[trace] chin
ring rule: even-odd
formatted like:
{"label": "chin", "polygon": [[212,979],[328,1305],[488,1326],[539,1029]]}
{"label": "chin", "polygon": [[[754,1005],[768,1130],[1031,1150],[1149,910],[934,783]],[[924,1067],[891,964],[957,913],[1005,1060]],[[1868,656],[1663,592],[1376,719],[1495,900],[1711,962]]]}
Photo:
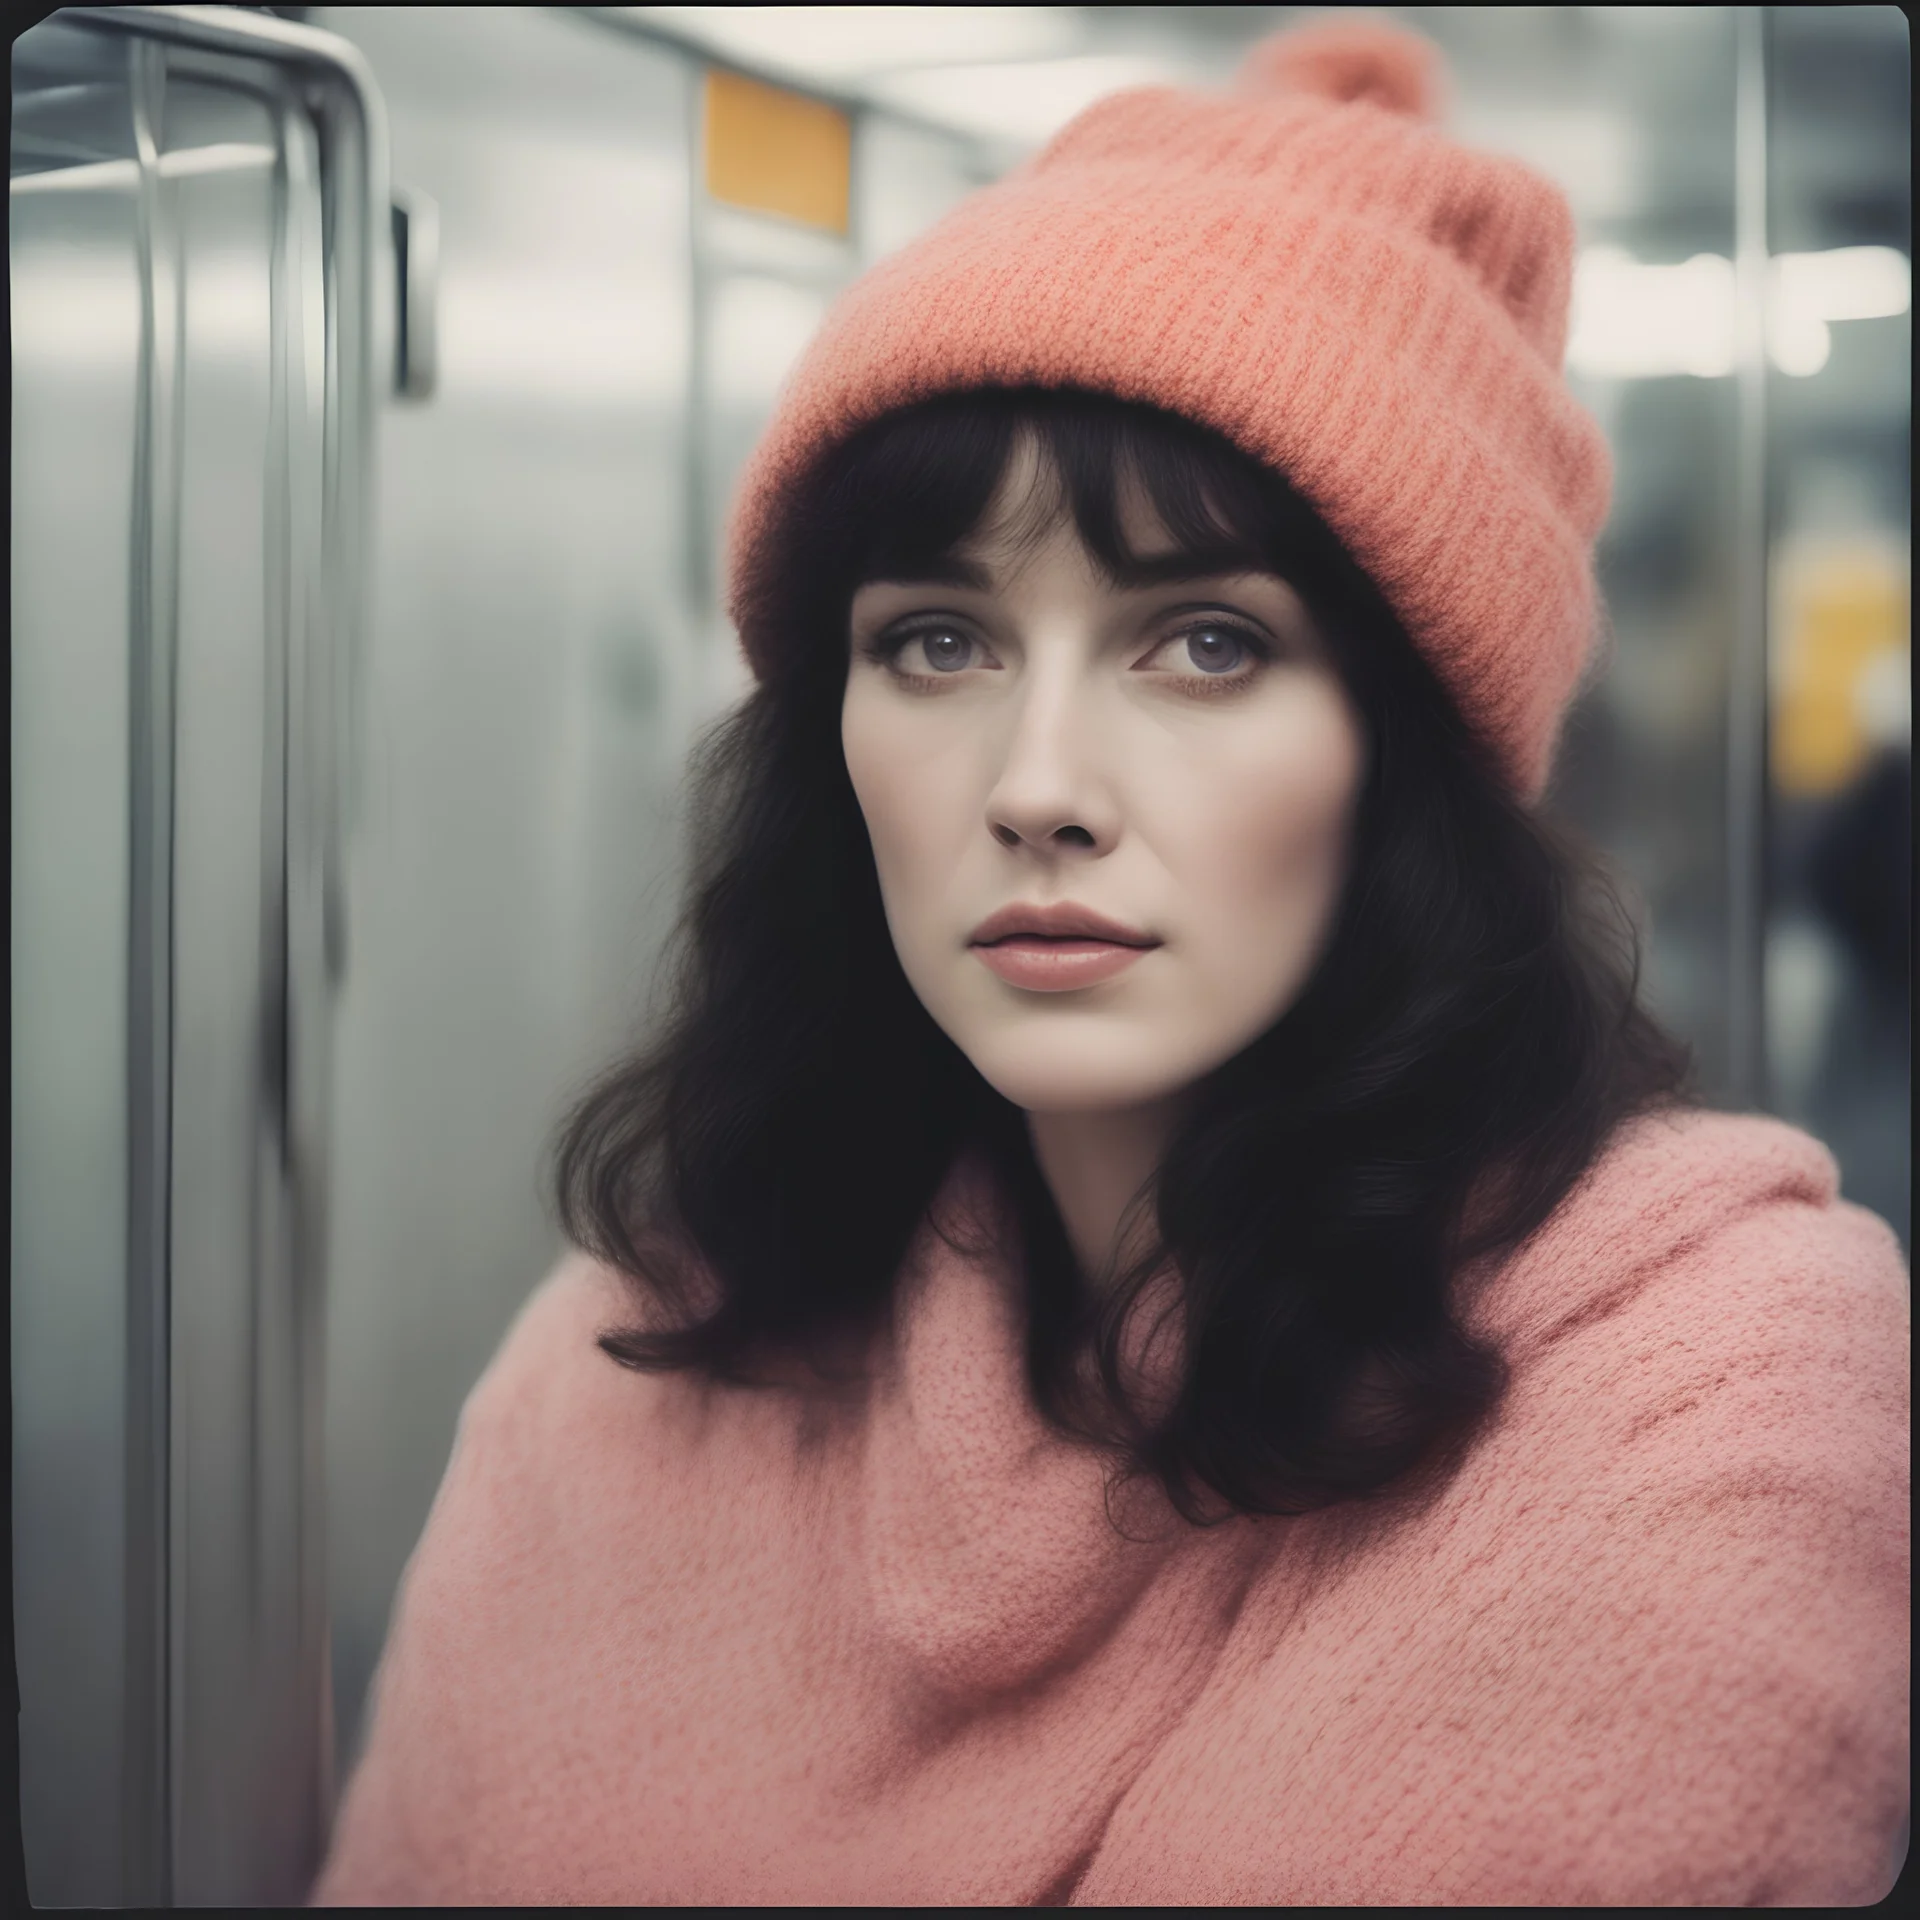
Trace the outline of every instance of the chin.
{"label": "chin", "polygon": [[1029,1112],[1079,1112],[1120,1111],[1153,1104],[1181,1093],[1208,1069],[1212,1061],[1169,1059],[1157,1049],[1151,1054],[1143,1049],[1132,1057],[1112,1033],[1076,1033],[1053,1044],[1029,1031],[997,1036],[983,1044],[969,1044],[966,1036],[953,1036],[984,1079],[1009,1102]]}

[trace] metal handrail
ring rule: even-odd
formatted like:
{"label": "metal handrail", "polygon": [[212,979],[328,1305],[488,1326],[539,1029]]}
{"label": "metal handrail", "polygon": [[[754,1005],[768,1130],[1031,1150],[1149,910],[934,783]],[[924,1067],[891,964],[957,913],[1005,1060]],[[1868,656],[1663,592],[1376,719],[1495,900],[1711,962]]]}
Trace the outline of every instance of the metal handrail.
{"label": "metal handrail", "polygon": [[[386,389],[394,336],[386,108],[366,60],[348,41],[317,29],[233,8],[124,6],[61,10],[61,26],[125,38],[130,51],[148,269],[172,250],[154,191],[161,170],[153,115],[171,67],[242,85],[267,78],[317,140],[326,370],[316,395],[302,388],[299,469],[313,475],[319,495],[277,502],[296,537],[269,605],[266,643],[283,670],[285,821],[270,822],[284,851],[270,913],[283,930],[263,1012],[280,1037],[267,1042],[258,1149],[285,1213],[284,1251],[253,1273],[254,1371],[236,1385],[234,1441],[262,1498],[294,1500],[290,1522],[191,1565],[183,1519],[192,1506],[182,1446],[185,1279],[171,1272],[173,1058],[171,952],[172,537],[180,511],[172,476],[179,423],[155,297],[149,292],[135,517],[151,585],[135,592],[136,661],[153,682],[136,753],[147,773],[136,803],[134,1007],[130,1077],[136,1167],[129,1275],[128,1620],[122,1828],[132,1904],[231,1899],[275,1905],[300,1898],[316,1860],[278,1857],[323,1843],[333,1783],[329,1735],[322,1349],[332,998],[344,951],[343,876],[355,666],[364,624],[376,396]],[[184,1638],[197,1593],[244,1582],[271,1635],[271,1697],[259,1706],[277,1771],[267,1797],[298,1841],[250,1832],[189,1830],[197,1809],[247,1801],[229,1788],[257,1776],[261,1754],[222,1751],[218,1732],[190,1754],[184,1731],[195,1711]],[[290,1355],[291,1418],[258,1419],[261,1354]],[[186,1793],[189,1765],[215,1773]]]}

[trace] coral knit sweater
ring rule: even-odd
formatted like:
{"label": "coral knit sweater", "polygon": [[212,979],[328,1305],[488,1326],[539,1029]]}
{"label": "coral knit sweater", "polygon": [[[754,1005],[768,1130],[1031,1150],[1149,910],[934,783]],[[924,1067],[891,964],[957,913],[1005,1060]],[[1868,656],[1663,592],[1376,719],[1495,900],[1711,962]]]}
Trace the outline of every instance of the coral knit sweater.
{"label": "coral knit sweater", "polygon": [[1123,1540],[1105,1518],[1099,1456],[1043,1427],[1024,1393],[1012,1281],[928,1238],[909,1265],[871,1390],[832,1402],[621,1371],[593,1343],[630,1310],[611,1275],[575,1259],[535,1295],[465,1409],[449,1471],[398,1598],[369,1740],[313,1898],[320,1903],[1865,1904],[1888,1891],[1904,1847],[1908,1737],[1907,1290],[1898,1244],[1880,1219],[1837,1199],[1833,1161],[1813,1140],[1773,1120],[1693,1114],[1634,1122],[1522,1254],[1464,1291],[1469,1323],[1501,1340],[1515,1373],[1501,1418],[1430,1502],[1188,1528],[1152,1492]]}

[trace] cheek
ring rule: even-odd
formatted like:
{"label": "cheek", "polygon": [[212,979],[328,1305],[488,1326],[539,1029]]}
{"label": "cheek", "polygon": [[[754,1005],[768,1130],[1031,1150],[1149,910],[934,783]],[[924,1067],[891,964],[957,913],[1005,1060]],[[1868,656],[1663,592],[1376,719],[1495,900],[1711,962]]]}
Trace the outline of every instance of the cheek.
{"label": "cheek", "polygon": [[1300,701],[1259,735],[1219,743],[1219,750],[1197,769],[1190,799],[1167,823],[1165,856],[1180,874],[1203,965],[1239,994],[1287,990],[1297,985],[1327,929],[1347,871],[1352,816],[1365,768],[1363,740],[1343,701],[1324,697]]}
{"label": "cheek", "polygon": [[940,752],[897,712],[879,712],[854,689],[843,707],[842,742],[849,778],[868,830],[883,898],[897,943],[911,944],[917,919],[938,897],[954,863],[967,816],[965,802],[966,771],[954,754]]}

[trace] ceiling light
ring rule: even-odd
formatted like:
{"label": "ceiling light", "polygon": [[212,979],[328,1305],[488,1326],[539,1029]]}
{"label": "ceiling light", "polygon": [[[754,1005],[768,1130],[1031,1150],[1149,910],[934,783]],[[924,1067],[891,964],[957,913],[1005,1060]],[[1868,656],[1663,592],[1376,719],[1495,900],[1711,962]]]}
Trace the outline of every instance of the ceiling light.
{"label": "ceiling light", "polygon": [[612,9],[626,19],[689,38],[720,55],[757,69],[774,69],[827,84],[844,84],[902,68],[1043,58],[1065,53],[1082,44],[1083,35],[1068,9],[1045,7],[915,7],[911,6],[687,7],[653,6]]}
{"label": "ceiling light", "polygon": [[1774,265],[1776,295],[1788,305],[1827,321],[1892,317],[1907,312],[1910,302],[1910,263],[1906,255],[1890,247],[1863,246],[1808,253],[1790,253],[1777,256]]}
{"label": "ceiling light", "polygon": [[1140,54],[1109,54],[1042,61],[953,67],[899,74],[875,81],[865,91],[876,102],[976,137],[1023,147],[1039,146],[1100,97],[1131,87],[1180,83],[1191,77],[1173,61]]}
{"label": "ceiling light", "polygon": [[1576,263],[1568,363],[1575,372],[1599,378],[1643,378],[1682,374],[1713,378],[1733,372],[1735,269],[1726,257],[1701,253],[1681,264],[1647,264],[1609,246],[1585,249]]}
{"label": "ceiling light", "polygon": [[[1568,363],[1574,372],[1600,378],[1639,378],[1689,374],[1704,378],[1730,374],[1735,367],[1737,285],[1732,261],[1704,253],[1678,265],[1641,263],[1617,248],[1595,247],[1582,252],[1576,266]],[[1860,247],[1778,255],[1769,264],[1766,328],[1769,357],[1780,372],[1807,378],[1826,366],[1832,350],[1831,323],[1896,316],[1909,310],[1910,262],[1892,248]]]}

